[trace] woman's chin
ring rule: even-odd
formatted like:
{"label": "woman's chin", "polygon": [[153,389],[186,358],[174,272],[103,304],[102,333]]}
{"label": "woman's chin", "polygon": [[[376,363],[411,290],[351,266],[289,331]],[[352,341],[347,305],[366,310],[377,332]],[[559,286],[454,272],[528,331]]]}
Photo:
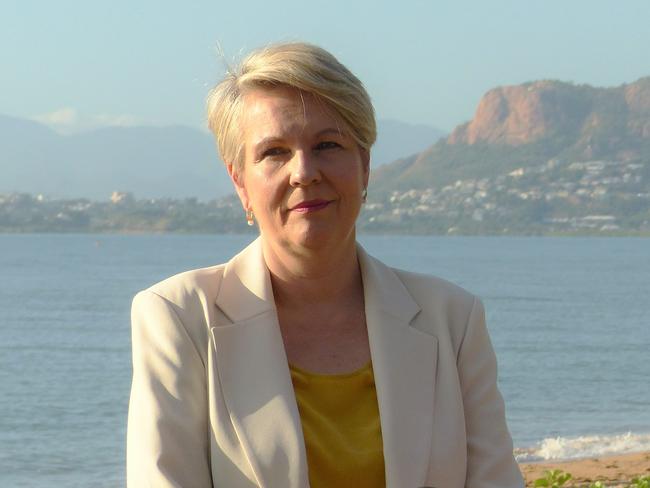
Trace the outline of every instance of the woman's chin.
{"label": "woman's chin", "polygon": [[287,241],[294,247],[312,251],[323,250],[343,245],[351,236],[354,237],[353,229],[343,233],[341,227],[334,225],[329,225],[324,222],[306,222],[295,226],[287,236]]}

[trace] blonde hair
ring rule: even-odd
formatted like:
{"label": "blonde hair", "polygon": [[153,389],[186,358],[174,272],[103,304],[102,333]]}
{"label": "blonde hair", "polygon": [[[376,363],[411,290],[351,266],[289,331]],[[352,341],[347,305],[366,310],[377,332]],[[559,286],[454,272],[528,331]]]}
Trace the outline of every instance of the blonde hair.
{"label": "blonde hair", "polygon": [[360,80],[354,75],[329,52],[317,46],[300,42],[269,45],[252,52],[236,67],[227,71],[225,78],[211,90],[207,99],[208,126],[216,138],[220,155],[226,164],[233,164],[238,171],[243,166],[243,144],[240,125],[243,97],[247,90],[255,88],[271,88],[278,85],[293,87],[324,100],[350,129],[354,138],[361,148],[369,152],[376,139],[376,126],[374,110],[369,96]]}

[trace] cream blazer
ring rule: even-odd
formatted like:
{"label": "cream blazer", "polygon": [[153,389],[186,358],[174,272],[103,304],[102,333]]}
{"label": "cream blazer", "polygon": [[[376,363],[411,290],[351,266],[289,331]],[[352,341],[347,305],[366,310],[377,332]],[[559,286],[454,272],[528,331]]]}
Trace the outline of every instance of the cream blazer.
{"label": "cream blazer", "polygon": [[[127,487],[307,488],[309,484],[303,435],[268,275],[259,238],[226,264],[182,273],[157,284],[135,296],[132,309],[133,377],[128,420],[127,451]],[[391,269],[358,248],[364,288],[366,318],[382,429],[387,488],[435,487],[440,488],[512,488],[525,486],[512,453],[512,442],[505,423],[504,404],[497,387],[496,359],[487,333],[481,301],[462,289],[437,278]]]}

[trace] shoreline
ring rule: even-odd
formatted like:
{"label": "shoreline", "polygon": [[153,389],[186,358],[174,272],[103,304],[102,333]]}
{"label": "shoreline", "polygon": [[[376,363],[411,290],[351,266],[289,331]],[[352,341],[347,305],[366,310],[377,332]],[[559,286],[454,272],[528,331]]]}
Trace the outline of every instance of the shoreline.
{"label": "shoreline", "polygon": [[635,477],[650,476],[650,451],[642,451],[633,453],[583,458],[567,460],[549,461],[521,462],[519,466],[526,482],[526,487],[532,487],[535,480],[543,476],[545,470],[558,469],[571,474],[572,478],[564,487],[578,486],[597,481],[601,481],[610,487],[625,486]]}

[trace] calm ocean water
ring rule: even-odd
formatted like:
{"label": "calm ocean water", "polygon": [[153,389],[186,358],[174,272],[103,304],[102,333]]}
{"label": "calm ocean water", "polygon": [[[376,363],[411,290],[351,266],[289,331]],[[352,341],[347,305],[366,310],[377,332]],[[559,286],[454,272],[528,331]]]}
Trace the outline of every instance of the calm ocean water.
{"label": "calm ocean water", "polygon": [[[360,237],[368,251],[391,265],[444,277],[483,297],[487,310],[488,324],[499,360],[501,387],[507,402],[508,419],[520,459],[567,457],[650,448],[650,239],[630,238],[397,237]],[[0,235],[0,451],[0,487],[116,487],[124,485],[125,431],[131,369],[130,362],[129,308],[132,294],[165,277],[184,270],[223,262],[253,238],[249,236]]]}

